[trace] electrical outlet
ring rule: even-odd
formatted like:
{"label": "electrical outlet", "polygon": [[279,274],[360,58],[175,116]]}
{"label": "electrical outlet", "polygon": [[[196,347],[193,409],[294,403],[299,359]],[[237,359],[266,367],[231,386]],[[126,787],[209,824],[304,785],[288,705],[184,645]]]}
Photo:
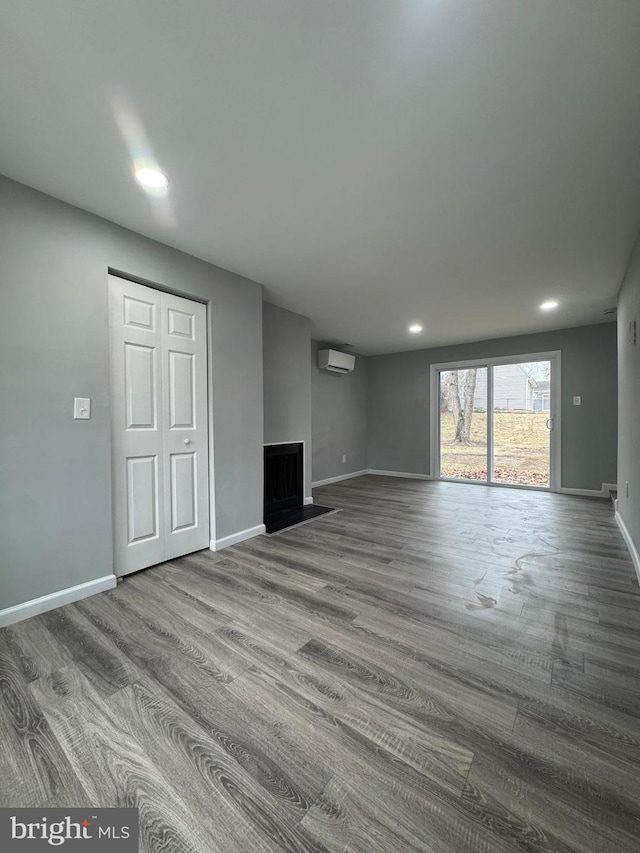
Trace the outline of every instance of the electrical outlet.
{"label": "electrical outlet", "polygon": [[573,405],[576,406],[580,406],[581,404],[581,396],[577,395],[575,396],[573,396]]}
{"label": "electrical outlet", "polygon": [[342,462],[343,464],[346,463],[347,459],[347,457],[344,453],[342,456]]}

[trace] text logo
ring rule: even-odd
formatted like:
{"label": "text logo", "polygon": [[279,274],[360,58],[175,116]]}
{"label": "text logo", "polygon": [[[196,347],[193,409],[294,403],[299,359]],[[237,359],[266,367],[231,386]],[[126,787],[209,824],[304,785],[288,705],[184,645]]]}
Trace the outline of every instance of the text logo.
{"label": "text logo", "polygon": [[138,810],[124,808],[102,809],[14,809],[2,808],[0,812],[0,850],[12,853],[19,851],[26,853],[57,849],[103,853],[138,853]]}

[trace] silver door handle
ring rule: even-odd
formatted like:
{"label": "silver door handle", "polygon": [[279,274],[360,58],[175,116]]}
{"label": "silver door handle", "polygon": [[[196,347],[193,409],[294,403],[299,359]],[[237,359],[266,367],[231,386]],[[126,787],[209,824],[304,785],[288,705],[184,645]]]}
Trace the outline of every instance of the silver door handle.
{"label": "silver door handle", "polygon": [[185,438],[184,440],[184,444],[187,446],[191,444],[191,440],[189,438]]}
{"label": "silver door handle", "polygon": [[553,428],[553,418],[549,417],[546,422],[546,426],[548,430],[552,430]]}

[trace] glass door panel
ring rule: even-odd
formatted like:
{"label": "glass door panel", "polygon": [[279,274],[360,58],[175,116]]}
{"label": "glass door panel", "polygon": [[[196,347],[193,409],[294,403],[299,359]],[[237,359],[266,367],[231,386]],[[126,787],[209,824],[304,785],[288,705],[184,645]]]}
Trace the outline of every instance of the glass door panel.
{"label": "glass door panel", "polygon": [[475,368],[439,371],[440,429],[440,464],[439,477],[478,481],[487,481],[488,467],[487,423],[488,397],[486,367]]}
{"label": "glass door panel", "polygon": [[551,361],[538,362],[505,364],[492,367],[492,464],[491,481],[504,484],[543,487],[550,487],[551,412],[550,407]]}

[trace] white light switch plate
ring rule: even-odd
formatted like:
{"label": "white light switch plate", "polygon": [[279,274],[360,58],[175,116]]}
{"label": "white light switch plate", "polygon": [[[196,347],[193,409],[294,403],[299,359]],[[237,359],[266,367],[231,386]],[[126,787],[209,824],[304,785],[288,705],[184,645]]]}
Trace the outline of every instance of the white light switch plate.
{"label": "white light switch plate", "polygon": [[581,396],[573,396],[573,405],[576,406],[580,406],[581,404]]}
{"label": "white light switch plate", "polygon": [[90,398],[74,398],[74,419],[90,419],[91,415],[91,402]]}

